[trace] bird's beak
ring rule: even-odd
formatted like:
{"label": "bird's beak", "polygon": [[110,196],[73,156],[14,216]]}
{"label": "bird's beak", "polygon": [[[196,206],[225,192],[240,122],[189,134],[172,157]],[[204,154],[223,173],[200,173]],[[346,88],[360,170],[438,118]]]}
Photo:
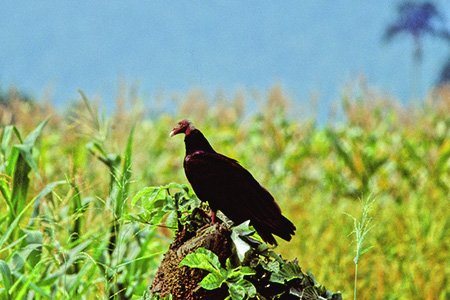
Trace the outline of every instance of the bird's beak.
{"label": "bird's beak", "polygon": [[173,128],[173,129],[170,133],[170,137],[172,137],[177,134],[180,133],[180,127],[178,124],[177,126]]}

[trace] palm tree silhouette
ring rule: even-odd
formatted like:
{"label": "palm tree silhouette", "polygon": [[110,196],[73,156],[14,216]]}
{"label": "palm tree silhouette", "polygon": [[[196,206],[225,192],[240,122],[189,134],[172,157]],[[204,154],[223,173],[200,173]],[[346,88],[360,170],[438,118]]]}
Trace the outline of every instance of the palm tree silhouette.
{"label": "palm tree silhouette", "polygon": [[450,84],[450,57],[447,61],[447,63],[442,67],[438,80],[437,84],[440,86],[443,85]]}
{"label": "palm tree silhouette", "polygon": [[415,78],[416,83],[412,86],[418,88],[420,84],[419,76],[420,74],[420,68],[423,57],[423,53],[422,38],[427,34],[450,42],[450,33],[447,29],[445,23],[445,19],[432,2],[426,2],[406,1],[398,6],[398,18],[394,23],[388,26],[383,39],[387,42],[391,41],[394,36],[405,33],[411,35],[413,38],[413,61],[415,62],[417,70],[412,73]]}

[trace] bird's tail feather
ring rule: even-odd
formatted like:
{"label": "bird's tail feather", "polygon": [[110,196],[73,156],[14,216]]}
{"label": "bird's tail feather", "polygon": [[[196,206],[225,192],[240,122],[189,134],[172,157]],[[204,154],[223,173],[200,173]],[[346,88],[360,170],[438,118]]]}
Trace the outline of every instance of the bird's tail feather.
{"label": "bird's tail feather", "polygon": [[283,216],[281,214],[281,217],[274,220],[271,220],[267,222],[256,224],[254,224],[254,227],[263,240],[267,243],[277,245],[277,243],[273,235],[274,234],[287,241],[290,241],[295,233],[296,228],[293,223]]}

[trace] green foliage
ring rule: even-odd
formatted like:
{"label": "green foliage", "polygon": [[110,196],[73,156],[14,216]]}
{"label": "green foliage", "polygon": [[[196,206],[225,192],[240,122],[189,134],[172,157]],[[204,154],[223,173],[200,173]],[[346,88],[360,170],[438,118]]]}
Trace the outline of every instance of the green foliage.
{"label": "green foliage", "polygon": [[189,254],[181,261],[180,266],[185,266],[202,269],[211,272],[198,284],[204,288],[210,290],[220,288],[224,282],[228,285],[229,296],[228,298],[235,300],[241,300],[246,298],[246,296],[250,297],[254,297],[256,293],[256,290],[253,284],[243,277],[256,274],[250,267],[240,266],[233,268],[229,258],[226,260],[226,268],[222,267],[216,254],[204,248],[200,248],[194,253]]}
{"label": "green foliage", "polygon": [[[167,185],[158,187],[148,187],[144,188],[138,192],[131,202],[132,206],[136,204],[138,200],[141,200],[143,210],[137,214],[129,214],[126,219],[152,225],[160,225],[161,221],[166,217],[165,226],[175,231],[192,221],[191,214],[192,210],[200,205],[200,202],[187,185],[175,183],[171,183]],[[170,189],[175,189],[179,190],[173,196],[170,192]]]}
{"label": "green foliage", "polygon": [[[41,134],[44,127],[48,123],[48,119],[43,122],[22,141],[19,131],[13,126],[6,127],[1,136],[2,154],[2,163],[0,170],[3,170],[3,177],[12,178],[12,189],[6,180],[1,180],[0,183],[2,195],[8,206],[8,225],[14,223],[18,218],[19,213],[23,211],[26,204],[26,199],[29,186],[29,174],[32,170],[38,178],[40,178],[37,165],[32,154],[32,150],[37,139]],[[12,146],[10,150],[7,148],[11,139],[12,133],[15,133],[21,144]],[[11,238],[14,239],[19,232],[18,228],[14,226],[11,233]]]}
{"label": "green foliage", "polygon": [[248,257],[243,261],[233,264],[231,258],[227,259],[224,268],[221,264],[218,257],[210,251],[203,248],[197,249],[195,253],[188,254],[179,265],[202,269],[209,272],[199,284],[202,287],[209,290],[219,288],[225,283],[228,287],[229,296],[227,299],[239,300],[248,299],[282,299],[288,296],[292,299],[303,299],[305,293],[315,294],[317,299],[330,299],[337,300],[342,299],[341,294],[329,292],[325,287],[317,283],[311,273],[304,274],[296,261],[288,262],[283,259],[264,244],[260,244],[257,248],[252,248]]}
{"label": "green foliage", "polygon": [[361,201],[363,209],[362,214],[361,220],[359,220],[354,217],[350,215],[349,216],[353,219],[354,223],[354,229],[352,233],[355,237],[356,251],[356,255],[353,260],[355,264],[355,274],[354,295],[354,299],[357,300],[357,287],[358,269],[358,265],[361,255],[370,250],[373,246],[368,247],[364,249],[364,242],[369,231],[373,228],[372,221],[372,217],[369,216],[370,209],[374,201],[369,198],[365,201]]}
{"label": "green foliage", "polygon": [[142,300],[171,300],[173,299],[171,294],[166,295],[163,299],[158,293],[150,294],[150,292],[146,290],[142,298],[139,299]]}
{"label": "green foliage", "polygon": [[[360,206],[358,199],[366,199],[369,194],[375,198],[371,212],[377,224],[365,238],[364,244],[374,246],[359,259],[357,288],[359,299],[410,299],[420,295],[425,299],[448,299],[450,294],[448,259],[450,255],[450,216],[447,212],[450,187],[450,93],[445,89],[435,91],[420,105],[402,105],[363,85],[343,94],[342,109],[336,112],[338,121],[318,127],[306,104],[288,106],[289,101],[280,86],[266,92],[238,92],[231,99],[220,94],[212,106],[203,101],[200,93],[194,91],[183,97],[169,98],[179,109],[172,115],[162,114],[158,103],[144,103],[132,93],[119,93],[116,108],[110,115],[99,113],[98,104],[80,99],[61,113],[48,104],[16,102],[0,108],[0,261],[7,263],[10,273],[1,262],[0,298],[16,297],[45,299],[74,299],[139,298],[150,283],[171,236],[161,224],[176,228],[173,211],[195,228],[197,219],[188,219],[183,208],[177,208],[175,195],[178,191],[187,199],[195,199],[192,193],[175,187],[161,191],[161,195],[173,197],[159,206],[165,214],[152,216],[143,206],[150,205],[150,197],[144,197],[132,207],[130,199],[145,186],[157,187],[173,181],[187,184],[182,165],[184,146],[181,139],[168,139],[168,133],[179,120],[189,118],[203,131],[215,149],[226,155],[237,159],[272,193],[287,217],[299,228],[290,243],[281,242],[277,250],[285,257],[299,257],[302,267],[310,269],[331,290],[340,290],[345,295],[351,295],[354,282],[354,255],[349,234],[354,231],[354,222],[342,213],[359,216]],[[22,148],[25,140],[51,113],[50,118],[34,142],[30,153]],[[241,247],[242,258],[252,253],[243,243]],[[251,103],[260,105],[250,112],[244,106]],[[18,206],[12,205],[13,188]],[[137,223],[129,216],[142,217]]]}
{"label": "green foliage", "polygon": [[[134,224],[124,224],[123,216],[126,210],[131,180],[132,146],[134,129],[130,128],[130,133],[123,156],[109,153],[106,142],[94,139],[95,147],[86,146],[88,150],[107,165],[110,179],[109,188],[103,198],[83,197],[85,190],[84,183],[79,181],[75,168],[65,180],[50,182],[43,170],[43,157],[51,152],[45,151],[45,142],[38,141],[38,137],[43,135],[44,126],[49,123],[48,119],[38,125],[24,140],[16,126],[5,126],[1,132],[0,175],[1,196],[7,209],[0,221],[0,284],[0,299],[23,299],[33,297],[37,299],[91,299],[90,294],[98,290],[99,283],[103,283],[107,297],[111,299],[130,299],[137,294],[142,294],[148,284],[146,278],[151,263],[155,264],[156,260],[161,254],[160,242],[154,242],[155,232],[151,230],[143,232]],[[102,220],[106,228],[93,227],[89,218],[89,207],[111,212],[109,219]],[[64,175],[61,171],[69,166],[60,165],[60,179],[64,179]],[[14,145],[15,140],[20,144]],[[36,184],[40,190],[35,189]]]}

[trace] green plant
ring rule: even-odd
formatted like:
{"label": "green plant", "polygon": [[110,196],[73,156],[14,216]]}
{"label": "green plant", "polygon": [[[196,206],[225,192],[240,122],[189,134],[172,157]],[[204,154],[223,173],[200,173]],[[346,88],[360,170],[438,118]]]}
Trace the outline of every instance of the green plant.
{"label": "green plant", "polygon": [[247,296],[252,297],[256,295],[256,288],[252,283],[244,278],[244,276],[252,275],[256,272],[249,267],[243,266],[232,267],[229,257],[226,261],[226,268],[222,267],[216,254],[215,254],[208,250],[203,248],[198,248],[195,253],[188,254],[180,263],[180,267],[185,266],[202,269],[210,272],[199,284],[202,288],[210,290],[220,288],[223,283],[227,284],[229,293],[229,297],[225,299],[242,300]]}
{"label": "green plant", "polygon": [[[148,187],[144,188],[137,193],[130,203],[135,206],[139,199],[142,203],[142,210],[137,214],[130,214],[125,217],[129,220],[156,226],[160,226],[161,221],[167,216],[164,226],[174,231],[179,230],[187,223],[192,223],[191,212],[200,205],[200,202],[191,189],[187,185],[175,183],[170,183],[170,184],[158,187]],[[178,190],[173,196],[170,192],[171,188]]]}
{"label": "green plant", "polygon": [[357,300],[357,289],[358,269],[358,265],[361,255],[362,255],[374,246],[371,246],[364,248],[364,244],[366,237],[369,232],[374,226],[372,224],[373,218],[369,216],[370,211],[373,204],[375,200],[370,200],[369,196],[365,201],[361,201],[362,207],[362,215],[360,220],[359,220],[352,216],[347,214],[349,216],[353,219],[354,223],[354,229],[351,234],[355,236],[354,240],[356,245],[356,254],[353,260],[355,264],[354,285],[354,299]]}

